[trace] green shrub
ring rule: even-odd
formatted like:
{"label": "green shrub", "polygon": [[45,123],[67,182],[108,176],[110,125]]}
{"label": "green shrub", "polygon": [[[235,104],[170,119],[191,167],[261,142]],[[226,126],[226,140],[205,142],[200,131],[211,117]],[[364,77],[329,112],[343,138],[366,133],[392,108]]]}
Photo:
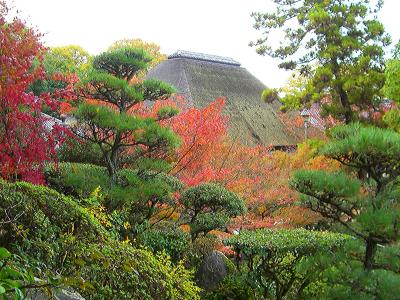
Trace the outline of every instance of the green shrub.
{"label": "green shrub", "polygon": [[46,178],[49,185],[59,191],[66,194],[72,195],[81,199],[89,197],[92,192],[99,187],[104,195],[104,204],[110,211],[117,210],[121,211],[131,225],[142,224],[160,212],[162,205],[166,204],[172,207],[175,205],[174,193],[182,188],[182,184],[176,177],[163,173],[149,171],[126,169],[120,170],[117,174],[116,182],[112,183],[105,167],[102,167],[88,164],[70,163],[60,163],[57,169],[54,167],[48,167],[46,174]]}
{"label": "green shrub", "polygon": [[139,243],[145,246],[154,253],[157,253],[165,251],[170,257],[171,255],[172,260],[176,262],[182,259],[185,251],[186,251],[189,245],[190,235],[178,227],[172,226],[166,222],[164,222],[158,226],[154,229],[150,229],[145,231],[139,235],[138,240]]}
{"label": "green shrub", "polygon": [[226,244],[232,247],[239,256],[245,257],[245,263],[242,264],[242,270],[247,272],[247,284],[252,287],[253,291],[259,292],[259,298],[270,299],[291,299],[304,297],[310,294],[311,289],[307,290],[309,286],[315,284],[321,280],[321,273],[325,267],[321,260],[324,260],[323,255],[332,255],[336,251],[350,238],[346,235],[330,232],[310,231],[303,229],[284,229],[278,230],[262,229],[254,231],[244,231],[226,240]]}
{"label": "green shrub", "polygon": [[156,256],[144,249],[134,249],[128,244],[119,242],[115,242],[109,245],[100,247],[94,244],[82,250],[82,266],[80,273],[86,278],[95,278],[90,282],[92,287],[81,291],[83,296],[87,299],[198,299],[199,289],[192,280],[192,273],[184,268],[181,262],[174,266],[169,257],[162,253]]}
{"label": "green shrub", "polygon": [[99,204],[104,206],[111,217],[110,221],[113,225],[112,231],[118,234],[122,240],[128,238],[132,240],[136,239],[139,234],[148,228],[150,221],[156,223],[167,217],[166,214],[172,213],[176,204],[175,193],[182,188],[182,184],[176,177],[163,173],[148,171],[127,169],[123,169],[118,172],[116,178],[116,182],[112,183],[105,167],[97,166],[88,164],[70,163],[60,163],[57,169],[54,167],[48,167],[46,174],[47,182],[54,188],[61,192],[72,195],[79,198],[82,203],[88,198],[91,197],[91,193],[100,187],[103,195]]}
{"label": "green shrub", "polygon": [[10,183],[0,180],[0,220],[4,220],[0,225],[0,246],[8,247],[16,242],[30,248],[30,240],[43,241],[43,249],[48,248],[49,244],[56,243],[62,236],[71,235],[76,239],[81,239],[89,242],[93,241],[106,240],[109,238],[108,233],[90,213],[84,208],[79,205],[73,198],[67,197],[53,190],[43,186],[35,186],[31,184],[23,182],[15,183]]}
{"label": "green shrub", "polygon": [[26,183],[8,183],[0,180],[0,246],[4,246],[25,259],[35,272],[33,276],[41,278],[52,278],[56,275],[62,276],[64,284],[72,286],[88,299],[197,299],[199,290],[191,280],[192,276],[190,272],[184,269],[182,263],[174,266],[168,256],[162,254],[155,256],[148,250],[135,249],[129,244],[119,242],[114,239],[89,210],[83,207],[73,198],[64,196],[53,190],[42,186],[36,186]]}
{"label": "green shrub", "polygon": [[55,189],[59,192],[67,195],[71,195],[78,198],[88,198],[93,191],[100,186],[103,190],[107,191],[110,185],[110,181],[106,169],[103,167],[90,164],[72,163],[60,163],[57,167],[53,166],[48,166],[45,173],[46,179],[50,187]]}
{"label": "green shrub", "polygon": [[231,275],[226,277],[216,290],[208,293],[202,299],[209,300],[252,300],[256,299],[252,290],[249,286],[246,281],[247,281],[246,274],[239,274],[235,275]]}

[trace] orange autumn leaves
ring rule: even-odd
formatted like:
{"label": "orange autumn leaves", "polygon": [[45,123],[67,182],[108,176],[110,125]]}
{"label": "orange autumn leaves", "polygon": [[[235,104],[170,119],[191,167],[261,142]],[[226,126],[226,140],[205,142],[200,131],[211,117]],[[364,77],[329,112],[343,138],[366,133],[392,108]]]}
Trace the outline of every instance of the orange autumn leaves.
{"label": "orange autumn leaves", "polygon": [[222,165],[218,166],[215,160],[216,154],[221,153],[221,146],[227,133],[227,119],[222,116],[222,110],[224,103],[224,99],[217,99],[205,108],[199,109],[192,107],[183,112],[172,120],[170,124],[174,132],[180,136],[182,143],[176,154],[176,161],[172,173],[179,177],[184,183],[190,186],[196,185],[202,182],[216,181],[226,172]]}
{"label": "orange autumn leaves", "polygon": [[[204,182],[216,182],[243,197],[247,203],[248,211],[246,215],[236,219],[231,229],[248,228],[248,229],[277,226],[296,227],[311,224],[319,221],[320,217],[306,209],[298,206],[296,202],[298,198],[297,193],[289,188],[288,181],[295,169],[319,169],[331,171],[339,168],[336,163],[316,154],[317,143],[310,142],[300,145],[294,153],[290,153],[279,151],[272,151],[271,147],[260,146],[252,147],[246,146],[237,141],[232,141],[228,136],[229,120],[223,115],[224,99],[217,99],[204,108],[198,108],[190,107],[186,101],[178,96],[173,99],[158,101],[151,103],[140,103],[132,108],[130,112],[138,115],[157,118],[157,111],[166,106],[171,106],[179,109],[180,113],[174,117],[160,122],[166,126],[170,126],[175,133],[181,138],[181,144],[177,150],[168,156],[172,166],[170,173],[176,176],[188,186],[194,186]],[[94,100],[87,100],[91,102],[98,102]]]}
{"label": "orange autumn leaves", "polygon": [[298,150],[293,153],[289,153],[278,151],[271,151],[271,148],[262,146],[250,147],[229,139],[227,132],[229,121],[222,115],[222,111],[224,103],[223,99],[218,99],[203,109],[191,108],[186,110],[172,120],[170,124],[173,129],[182,139],[182,146],[177,150],[176,162],[172,173],[178,177],[186,184],[190,186],[209,181],[220,183],[230,190],[239,194],[245,199],[248,207],[248,213],[244,216],[236,219],[232,228],[255,228],[277,226],[301,226],[317,222],[321,218],[304,208],[300,207],[295,203],[298,199],[297,193],[289,188],[288,181],[293,171],[299,168],[333,170],[338,169],[338,164],[321,156],[316,155],[317,144],[311,142],[299,146]]}

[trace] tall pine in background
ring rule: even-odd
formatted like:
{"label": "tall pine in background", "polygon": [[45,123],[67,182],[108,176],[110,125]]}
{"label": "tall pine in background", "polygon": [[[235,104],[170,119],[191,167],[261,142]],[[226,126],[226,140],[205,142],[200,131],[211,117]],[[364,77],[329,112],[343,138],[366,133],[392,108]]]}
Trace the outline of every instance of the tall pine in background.
{"label": "tall pine in background", "polygon": [[[346,123],[359,119],[358,111],[368,109],[378,110],[382,100],[381,89],[384,84],[384,47],[390,43],[390,38],[385,32],[383,25],[377,20],[376,15],[384,2],[380,0],[376,1],[376,6],[372,7],[369,0],[274,0],[276,11],[265,13],[252,13],[255,20],[254,28],[263,31],[263,36],[250,44],[256,47],[258,53],[280,59],[281,63],[278,67],[288,70],[296,70],[307,78],[308,82],[303,88],[296,92],[298,101],[293,101],[293,93],[287,100],[291,103],[285,103],[285,98],[281,99],[284,104],[295,106],[312,102],[327,100],[323,105],[324,112]],[[270,41],[271,33],[280,32],[284,37],[279,47],[273,48]]]}

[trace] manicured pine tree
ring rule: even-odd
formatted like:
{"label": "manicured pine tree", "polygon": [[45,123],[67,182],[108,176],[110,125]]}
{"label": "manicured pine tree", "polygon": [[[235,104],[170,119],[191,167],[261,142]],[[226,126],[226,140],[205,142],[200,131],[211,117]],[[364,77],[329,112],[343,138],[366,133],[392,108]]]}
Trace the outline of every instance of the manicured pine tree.
{"label": "manicured pine tree", "polygon": [[165,166],[162,159],[164,154],[179,144],[179,140],[169,128],[160,126],[159,121],[170,117],[178,112],[174,109],[167,107],[159,110],[157,118],[143,117],[135,114],[133,109],[135,105],[145,100],[155,100],[168,97],[174,92],[173,88],[167,84],[156,80],[147,80],[137,83],[131,83],[132,78],[139,72],[145,69],[151,58],[143,49],[124,47],[105,52],[93,58],[93,71],[88,74],[87,78],[83,79],[80,94],[86,99],[96,99],[95,103],[88,101],[81,103],[74,113],[79,123],[74,130],[77,135],[85,140],[95,144],[100,148],[110,177],[114,183],[118,172],[127,162],[132,164],[145,161],[146,168]]}
{"label": "manicured pine tree", "polygon": [[[338,161],[348,170],[350,174],[340,173],[328,173],[321,171],[302,170],[295,173],[291,181],[291,186],[303,195],[302,200],[305,206],[327,218],[343,226],[346,232],[354,236],[354,245],[358,244],[345,253],[346,260],[336,262],[343,268],[335,273],[337,282],[333,286],[349,293],[358,293],[370,296],[378,294],[381,299],[392,299],[398,289],[400,282],[399,240],[400,236],[400,181],[400,134],[390,130],[373,127],[366,127],[356,124],[335,127],[330,133],[332,140],[320,150],[321,154]],[[357,176],[357,174],[366,174],[366,176]]]}
{"label": "manicured pine tree", "polygon": [[183,209],[180,219],[180,224],[184,224],[189,225],[192,241],[198,238],[201,234],[206,235],[213,230],[224,230],[229,225],[231,218],[236,217],[245,213],[246,209],[245,203],[243,199],[234,193],[229,191],[219,184],[211,183],[203,183],[190,188],[183,192],[180,203]]}

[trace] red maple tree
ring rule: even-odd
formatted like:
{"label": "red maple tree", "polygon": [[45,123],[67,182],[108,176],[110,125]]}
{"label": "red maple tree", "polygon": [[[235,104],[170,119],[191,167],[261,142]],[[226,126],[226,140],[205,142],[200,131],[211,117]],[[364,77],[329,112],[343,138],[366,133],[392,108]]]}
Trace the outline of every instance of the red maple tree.
{"label": "red maple tree", "polygon": [[41,63],[43,54],[46,49],[40,42],[40,34],[33,29],[28,27],[17,17],[11,21],[7,21],[7,8],[4,3],[0,3],[0,124],[0,176],[8,180],[23,180],[38,184],[44,183],[43,176],[44,163],[55,158],[55,147],[60,138],[61,127],[55,126],[46,129],[45,123],[47,119],[40,113],[43,105],[56,109],[58,104],[54,99],[58,97],[64,92],[63,97],[68,97],[71,91],[57,91],[57,95],[42,94],[39,98],[26,91],[35,80],[43,78],[44,72]]}

